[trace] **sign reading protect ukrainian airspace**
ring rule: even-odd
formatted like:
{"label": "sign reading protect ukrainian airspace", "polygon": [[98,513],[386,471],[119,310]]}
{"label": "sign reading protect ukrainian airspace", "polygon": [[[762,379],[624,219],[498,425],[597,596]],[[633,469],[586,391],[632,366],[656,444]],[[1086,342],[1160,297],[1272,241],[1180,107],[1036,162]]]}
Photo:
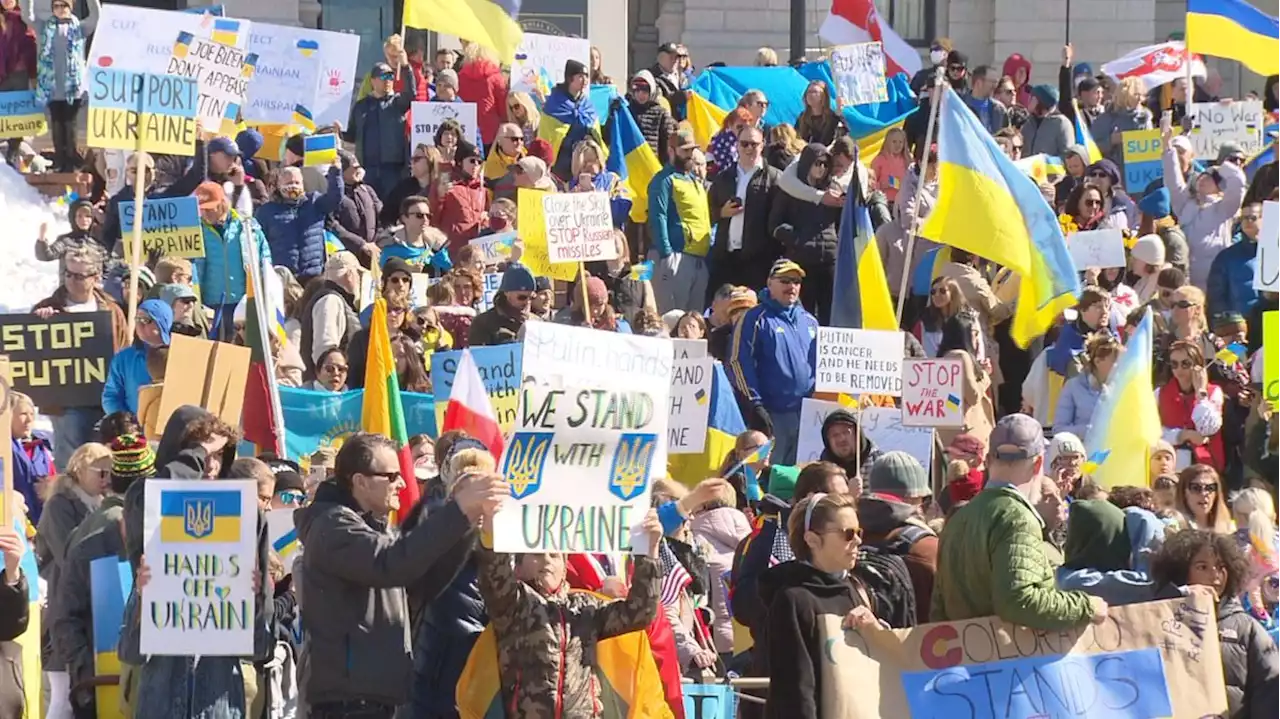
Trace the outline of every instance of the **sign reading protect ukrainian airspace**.
{"label": "sign reading protect ukrainian airspace", "polygon": [[46,319],[30,314],[0,315],[0,345],[10,360],[13,388],[30,396],[37,407],[44,409],[68,407],[91,407],[100,405],[109,364],[114,352],[113,332],[110,312],[60,313]]}

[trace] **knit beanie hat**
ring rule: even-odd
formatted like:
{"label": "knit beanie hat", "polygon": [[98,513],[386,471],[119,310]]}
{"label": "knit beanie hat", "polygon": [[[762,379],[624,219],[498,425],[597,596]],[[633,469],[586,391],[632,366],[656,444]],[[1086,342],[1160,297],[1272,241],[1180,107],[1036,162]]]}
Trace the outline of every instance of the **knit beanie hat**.
{"label": "knit beanie hat", "polygon": [[1050,108],[1057,106],[1059,99],[1059,95],[1058,91],[1055,87],[1045,84],[1032,86],[1031,92],[1038,102],[1045,107]]}
{"label": "knit beanie hat", "polygon": [[112,455],[112,477],[113,489],[117,483],[128,484],[135,480],[149,478],[155,475],[155,453],[141,434],[127,433],[121,435],[111,442],[110,448]]}

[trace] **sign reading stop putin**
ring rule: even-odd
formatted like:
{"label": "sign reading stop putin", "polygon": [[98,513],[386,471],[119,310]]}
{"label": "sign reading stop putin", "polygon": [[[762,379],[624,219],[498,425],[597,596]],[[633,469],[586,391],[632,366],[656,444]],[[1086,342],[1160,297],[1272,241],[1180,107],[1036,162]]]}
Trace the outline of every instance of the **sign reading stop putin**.
{"label": "sign reading stop putin", "polygon": [[902,406],[902,425],[907,426],[921,426],[951,428],[963,427],[964,421],[964,407],[963,390],[964,372],[963,361],[959,359],[908,359],[903,361]]}
{"label": "sign reading stop putin", "polygon": [[609,197],[605,192],[548,193],[542,198],[549,258],[551,263],[603,261],[617,259],[618,255],[614,235]]}

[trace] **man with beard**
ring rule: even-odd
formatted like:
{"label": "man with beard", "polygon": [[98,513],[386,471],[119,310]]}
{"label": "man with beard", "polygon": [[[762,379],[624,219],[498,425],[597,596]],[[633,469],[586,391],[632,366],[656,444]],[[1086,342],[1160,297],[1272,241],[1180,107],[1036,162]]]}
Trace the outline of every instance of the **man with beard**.
{"label": "man with beard", "polygon": [[274,264],[289,268],[302,286],[323,272],[326,255],[325,240],[325,222],[327,215],[337,210],[343,198],[344,185],[340,169],[336,160],[329,170],[327,192],[305,192],[303,172],[297,167],[284,167],[278,173],[276,190],[271,200],[261,206],[255,214],[255,218],[262,227],[270,247]]}
{"label": "man with beard", "polygon": [[865,478],[869,476],[872,465],[880,456],[880,451],[868,436],[860,431],[854,413],[844,409],[837,409],[824,420],[821,433],[824,448],[820,459],[837,465],[844,469],[849,479],[851,493],[856,496],[861,494]]}
{"label": "man with beard", "polygon": [[653,177],[648,189],[649,207],[650,259],[654,261],[654,282],[659,312],[665,313],[675,309],[697,311],[703,309],[709,278],[709,268],[706,258],[711,246],[711,222],[706,188],[694,173],[694,152],[698,145],[690,130],[680,129],[671,138],[671,163]]}

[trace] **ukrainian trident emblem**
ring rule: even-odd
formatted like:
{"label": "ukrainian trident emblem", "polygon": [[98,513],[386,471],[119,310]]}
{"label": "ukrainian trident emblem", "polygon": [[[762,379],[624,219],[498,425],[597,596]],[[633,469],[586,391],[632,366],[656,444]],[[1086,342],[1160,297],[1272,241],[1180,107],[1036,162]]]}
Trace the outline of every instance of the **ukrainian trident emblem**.
{"label": "ukrainian trident emblem", "polygon": [[524,499],[537,491],[541,486],[542,473],[550,450],[554,434],[549,432],[516,432],[504,455],[503,475],[511,487],[512,498]]}
{"label": "ukrainian trident emblem", "polygon": [[184,501],[184,533],[196,539],[202,539],[212,534],[214,521],[214,506],[212,500],[202,499],[189,499]]}
{"label": "ukrainian trident emblem", "polygon": [[622,500],[629,501],[641,495],[648,485],[650,470],[656,447],[656,434],[623,434],[619,441],[609,476],[609,491]]}

